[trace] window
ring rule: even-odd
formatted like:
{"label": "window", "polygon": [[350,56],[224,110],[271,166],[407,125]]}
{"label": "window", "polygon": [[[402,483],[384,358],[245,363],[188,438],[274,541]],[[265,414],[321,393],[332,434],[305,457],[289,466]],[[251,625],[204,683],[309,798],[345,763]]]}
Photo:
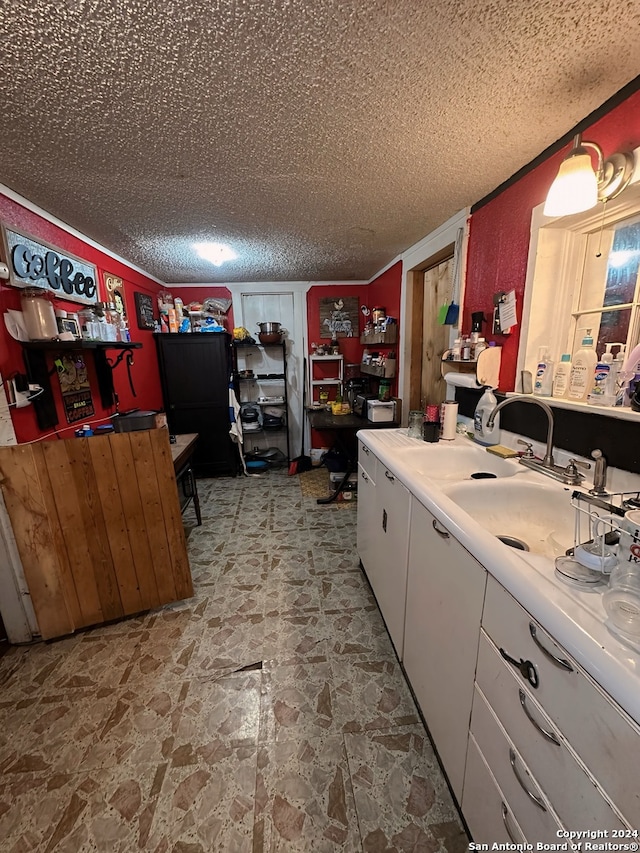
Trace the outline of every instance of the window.
{"label": "window", "polygon": [[[543,215],[541,205],[533,210],[530,246],[515,390],[521,391],[521,370],[534,371],[540,346],[548,346],[553,359],[557,362],[563,353],[576,353],[587,330],[591,330],[597,352],[600,357],[609,343],[614,356],[623,344],[628,354],[640,340],[640,182],[635,182],[617,199],[585,213],[551,220]],[[599,409],[601,413],[607,412],[619,417],[621,410]]]}

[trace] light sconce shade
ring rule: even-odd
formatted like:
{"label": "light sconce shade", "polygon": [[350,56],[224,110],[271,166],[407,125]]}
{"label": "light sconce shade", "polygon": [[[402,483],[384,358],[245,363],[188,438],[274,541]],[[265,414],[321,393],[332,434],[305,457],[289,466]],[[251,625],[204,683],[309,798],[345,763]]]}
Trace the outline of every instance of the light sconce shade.
{"label": "light sconce shade", "polygon": [[[598,201],[607,201],[614,198],[625,189],[631,178],[634,168],[634,158],[632,153],[617,153],[605,161],[600,147],[595,143],[582,141],[580,133],[574,137],[572,149],[562,163],[555,179],[549,190],[543,212],[547,216],[565,216],[585,211],[595,206]],[[594,149],[597,156],[597,168],[594,170],[588,148]]]}

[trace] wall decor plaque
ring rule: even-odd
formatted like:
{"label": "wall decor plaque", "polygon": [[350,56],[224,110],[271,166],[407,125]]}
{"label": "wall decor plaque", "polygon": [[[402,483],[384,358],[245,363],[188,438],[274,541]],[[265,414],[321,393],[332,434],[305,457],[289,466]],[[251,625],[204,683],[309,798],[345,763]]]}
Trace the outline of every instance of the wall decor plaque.
{"label": "wall decor plaque", "polygon": [[54,358],[54,362],[58,375],[66,417],[69,424],[85,420],[95,414],[87,371],[82,350],[74,350],[61,353]]}
{"label": "wall decor plaque", "polygon": [[359,305],[357,297],[333,298],[323,298],[319,299],[320,329],[319,337],[323,338],[342,337],[351,337],[359,335]]}
{"label": "wall decor plaque", "polygon": [[155,329],[154,314],[154,304],[153,299],[150,295],[140,292],[134,292],[134,296],[138,328],[142,329],[151,330]]}
{"label": "wall decor plaque", "polygon": [[17,288],[32,287],[40,287],[51,292],[55,296],[71,301],[92,304],[97,301],[96,267],[64,251],[3,226],[4,247],[10,275],[9,283]]}
{"label": "wall decor plaque", "polygon": [[125,320],[127,316],[124,295],[124,282],[122,278],[113,274],[103,271],[103,279],[107,296],[106,301],[115,303],[116,308]]}

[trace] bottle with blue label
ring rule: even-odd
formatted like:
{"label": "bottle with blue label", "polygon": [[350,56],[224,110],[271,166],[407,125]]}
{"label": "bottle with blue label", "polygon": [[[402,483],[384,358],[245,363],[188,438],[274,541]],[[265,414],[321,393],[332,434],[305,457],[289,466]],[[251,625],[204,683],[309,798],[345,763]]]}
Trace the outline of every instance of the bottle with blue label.
{"label": "bottle with blue label", "polygon": [[613,360],[613,356],[611,352],[611,344],[606,344],[605,351],[597,361],[595,367],[592,387],[588,396],[588,403],[592,405],[608,405],[607,401],[607,393],[609,381],[609,377]]}

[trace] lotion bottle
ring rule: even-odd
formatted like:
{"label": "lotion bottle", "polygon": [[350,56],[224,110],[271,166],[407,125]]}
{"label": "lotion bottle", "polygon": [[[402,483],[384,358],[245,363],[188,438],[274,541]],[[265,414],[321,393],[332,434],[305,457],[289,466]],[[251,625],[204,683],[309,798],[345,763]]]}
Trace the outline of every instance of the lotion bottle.
{"label": "lotion bottle", "polygon": [[562,398],[567,396],[571,369],[571,355],[568,353],[564,353],[557,365],[554,376],[552,390],[552,396],[556,398]]}
{"label": "lotion bottle", "polygon": [[569,385],[568,399],[578,402],[585,402],[591,389],[595,368],[598,361],[591,334],[591,329],[586,329],[586,334],[582,340],[582,346],[574,355],[572,362]]}

